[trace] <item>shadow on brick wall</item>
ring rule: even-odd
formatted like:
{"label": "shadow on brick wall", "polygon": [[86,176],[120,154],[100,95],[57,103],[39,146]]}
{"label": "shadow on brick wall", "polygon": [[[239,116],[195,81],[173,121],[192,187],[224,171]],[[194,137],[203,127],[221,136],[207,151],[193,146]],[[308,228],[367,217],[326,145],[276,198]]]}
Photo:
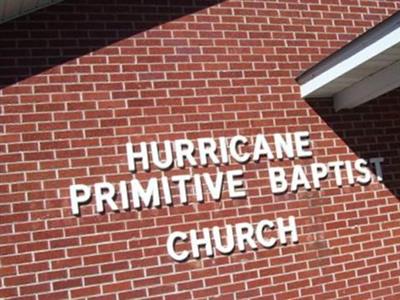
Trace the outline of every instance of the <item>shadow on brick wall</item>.
{"label": "shadow on brick wall", "polygon": [[50,68],[98,49],[167,22],[198,11],[224,1],[222,0],[144,0],[139,1],[131,0],[67,0],[65,1],[0,25],[0,89],[42,72]]}
{"label": "shadow on brick wall", "polygon": [[383,165],[384,185],[400,200],[400,88],[387,94],[351,110],[345,110],[337,112],[333,111],[333,104],[331,99],[311,99],[307,101],[315,111],[357,156],[362,158],[383,157],[384,161]]}

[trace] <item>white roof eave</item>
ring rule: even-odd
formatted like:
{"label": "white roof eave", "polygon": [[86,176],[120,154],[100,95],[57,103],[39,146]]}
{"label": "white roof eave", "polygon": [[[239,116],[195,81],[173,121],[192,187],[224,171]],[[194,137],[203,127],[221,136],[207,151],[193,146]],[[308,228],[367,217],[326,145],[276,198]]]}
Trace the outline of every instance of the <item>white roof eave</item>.
{"label": "white roof eave", "polygon": [[296,79],[300,85],[301,96],[305,98],[310,98],[333,97],[336,109],[352,108],[375,98],[400,86],[400,13],[396,13],[386,21],[378,25],[362,36],[358,38],[305,72]]}
{"label": "white roof eave", "polygon": [[30,13],[43,8],[57,3],[64,0],[0,0],[0,24]]}

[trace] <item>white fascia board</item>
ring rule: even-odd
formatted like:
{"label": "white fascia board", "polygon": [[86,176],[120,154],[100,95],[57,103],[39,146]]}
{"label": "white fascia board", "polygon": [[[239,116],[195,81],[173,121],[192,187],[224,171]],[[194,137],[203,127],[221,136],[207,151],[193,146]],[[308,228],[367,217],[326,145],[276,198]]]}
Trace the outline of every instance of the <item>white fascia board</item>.
{"label": "white fascia board", "polygon": [[[300,87],[301,97],[312,97],[312,93],[316,91],[334,80],[339,78],[348,72],[359,66],[388,49],[394,46],[400,42],[400,28],[398,28],[371,44],[367,46],[355,54],[344,60],[312,79],[301,85]],[[328,96],[333,96],[331,95],[325,95]]]}
{"label": "white fascia board", "polygon": [[[29,0],[31,1],[23,0],[0,0],[0,24],[4,23],[24,15],[29,14],[33,12],[51,5],[64,1],[65,0]],[[16,10],[11,12],[7,12],[7,8],[11,3]]]}
{"label": "white fascia board", "polygon": [[400,87],[400,60],[396,62],[364,79],[341,91],[334,95],[334,106],[336,111],[343,109],[350,109],[376,98],[390,91]]}

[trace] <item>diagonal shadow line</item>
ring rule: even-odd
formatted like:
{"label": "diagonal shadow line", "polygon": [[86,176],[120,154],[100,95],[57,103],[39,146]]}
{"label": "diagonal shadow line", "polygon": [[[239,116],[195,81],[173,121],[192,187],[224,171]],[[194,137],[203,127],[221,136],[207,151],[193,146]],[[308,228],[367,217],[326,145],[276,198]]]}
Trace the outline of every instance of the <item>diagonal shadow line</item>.
{"label": "diagonal shadow line", "polygon": [[334,112],[333,99],[310,99],[306,101],[324,121],[329,128],[333,130],[338,137],[348,146],[355,155],[361,158],[365,158],[380,157],[384,158],[383,167],[383,183],[397,199],[400,199],[400,89],[396,89],[371,101],[353,109]]}
{"label": "diagonal shadow line", "polygon": [[220,3],[225,0],[73,0],[65,0],[65,1],[0,25],[0,89],[1,89],[73,59],[89,53],[154,27]]}

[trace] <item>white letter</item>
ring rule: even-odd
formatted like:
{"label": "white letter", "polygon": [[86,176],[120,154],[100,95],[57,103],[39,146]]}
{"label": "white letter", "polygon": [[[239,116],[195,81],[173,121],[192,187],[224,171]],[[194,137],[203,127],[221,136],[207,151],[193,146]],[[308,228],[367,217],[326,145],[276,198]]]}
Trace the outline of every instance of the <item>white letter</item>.
{"label": "white letter", "polygon": [[241,163],[245,163],[250,159],[250,155],[249,153],[239,154],[238,149],[238,144],[241,144],[246,145],[247,143],[248,142],[246,137],[239,135],[232,138],[229,145],[231,155],[237,162]]}
{"label": "white letter", "polygon": [[[70,192],[71,206],[73,215],[79,215],[80,213],[80,204],[87,203],[90,199],[91,194],[90,189],[91,188],[86,185],[82,184],[75,184],[70,186]],[[81,193],[82,191],[82,195],[77,195]]]}
{"label": "white letter", "polygon": [[257,162],[259,161],[261,156],[264,155],[266,155],[268,159],[272,160],[274,157],[272,152],[266,139],[264,135],[260,134],[259,133],[256,137],[255,142],[253,154],[253,159],[256,163]]}
{"label": "white letter", "polygon": [[374,165],[375,169],[376,176],[379,182],[382,182],[383,180],[383,175],[381,163],[384,161],[384,158],[380,157],[381,158],[371,158],[369,161],[370,163]]}
{"label": "white letter", "polygon": [[174,260],[179,261],[183,261],[188,258],[189,254],[189,252],[185,250],[181,252],[181,254],[176,253],[175,248],[175,244],[177,239],[181,239],[183,241],[187,240],[187,234],[177,231],[178,232],[174,232],[168,237],[167,242],[167,249],[168,253]]}
{"label": "white letter", "polygon": [[104,212],[104,202],[106,202],[110,206],[113,211],[118,211],[118,207],[113,199],[115,195],[115,189],[113,185],[107,182],[102,182],[104,183],[96,183],[94,187],[95,188],[96,206],[96,210],[99,214],[100,213]]}
{"label": "white letter", "polygon": [[150,144],[153,162],[158,168],[164,170],[164,169],[168,169],[173,163],[173,159],[171,142],[167,139],[164,143],[165,154],[165,158],[164,162],[161,161],[158,146],[159,145],[155,142],[151,142]]}
{"label": "white letter", "polygon": [[371,179],[371,173],[369,169],[367,167],[367,161],[363,159],[357,159],[355,163],[355,169],[361,174],[365,176],[359,176],[357,177],[357,181],[358,183],[366,185],[366,184],[370,183]]}
{"label": "white letter", "polygon": [[175,183],[178,183],[180,198],[180,202],[182,203],[186,203],[188,202],[187,197],[186,186],[186,182],[188,182],[191,180],[191,176],[189,175],[176,175],[178,176],[174,176],[170,179]]}
{"label": "white letter", "polygon": [[296,226],[295,219],[293,216],[289,216],[289,225],[287,226],[284,225],[284,222],[282,218],[277,218],[278,230],[278,234],[280,241],[281,245],[285,245],[287,244],[286,233],[291,233],[291,239],[293,243],[299,242],[298,241],[297,229]]}
{"label": "white letter", "polygon": [[199,258],[200,256],[199,246],[205,246],[206,250],[206,255],[210,257],[212,257],[214,254],[211,241],[210,232],[208,228],[205,228],[202,230],[203,234],[203,238],[197,238],[197,235],[195,230],[190,230],[190,236],[193,255],[194,258]]}
{"label": "white letter", "polygon": [[191,166],[197,166],[197,164],[193,156],[193,154],[195,150],[193,143],[189,140],[185,139],[178,139],[180,140],[175,140],[175,148],[177,163],[178,168],[183,168],[185,164],[184,161],[185,156]]}
{"label": "white letter", "polygon": [[129,210],[130,206],[128,195],[128,193],[126,181],[120,181],[119,187],[119,191],[121,196],[122,206],[124,210]]}
{"label": "white letter", "polygon": [[128,165],[129,171],[134,172],[136,171],[136,166],[135,161],[140,159],[141,161],[142,159],[143,170],[148,171],[150,166],[149,165],[149,160],[148,156],[146,143],[142,142],[140,144],[140,152],[134,152],[132,143],[127,143],[126,146],[127,155],[128,161]]}
{"label": "white letter", "polygon": [[256,237],[259,243],[265,247],[266,248],[271,248],[276,244],[277,240],[278,239],[274,238],[265,239],[263,235],[264,228],[267,227],[270,229],[274,229],[275,226],[274,225],[272,221],[267,220],[263,220],[257,225],[256,230]]}
{"label": "white letter", "polygon": [[236,224],[236,232],[238,248],[241,252],[245,251],[245,240],[249,244],[252,249],[257,249],[257,245],[253,239],[254,233],[254,229],[252,225],[250,223],[244,222],[245,223],[240,223]]}
{"label": "white letter", "polygon": [[301,131],[299,132],[295,132],[294,135],[297,157],[302,158],[312,157],[312,153],[310,150],[304,149],[310,147],[309,132],[305,131]]}
{"label": "white letter", "polygon": [[162,186],[165,203],[166,204],[168,205],[172,205],[172,198],[169,184],[168,179],[167,177],[163,176],[162,175],[161,180]]}
{"label": "white letter", "polygon": [[213,164],[218,165],[221,163],[216,155],[217,146],[215,141],[211,138],[199,138],[198,140],[198,144],[200,160],[200,164],[203,166],[207,166],[208,162],[207,160],[207,156],[210,158],[213,163]]}
{"label": "white letter", "polygon": [[292,137],[290,133],[286,133],[285,135],[285,139],[283,138],[281,134],[274,134],[274,140],[276,152],[276,155],[278,159],[283,159],[283,153],[285,153],[288,158],[294,158],[294,151],[293,146]]}
{"label": "white letter", "polygon": [[312,164],[311,165],[311,170],[313,181],[314,188],[319,189],[320,189],[321,186],[320,183],[321,180],[326,178],[328,174],[328,169],[326,165],[322,163],[314,163]]}
{"label": "white letter", "polygon": [[347,160],[346,159],[345,164],[346,172],[349,185],[353,186],[355,183],[353,172],[352,166],[352,162]]}
{"label": "white letter", "polygon": [[219,172],[217,172],[216,176],[215,185],[212,183],[214,183],[209,173],[204,173],[203,176],[204,180],[213,200],[219,200],[221,196],[223,185],[223,173]]}
{"label": "white letter", "polygon": [[230,199],[231,198],[237,198],[246,197],[246,191],[242,190],[238,190],[236,189],[244,186],[244,182],[242,179],[238,180],[235,180],[235,177],[243,177],[243,170],[238,169],[240,170],[235,170],[227,171],[226,175],[227,177],[227,182],[229,194]]}
{"label": "white letter", "polygon": [[223,164],[228,164],[229,162],[227,147],[227,141],[225,137],[219,137],[219,147],[221,154],[221,159]]}
{"label": "white letter", "polygon": [[292,192],[296,192],[298,190],[299,186],[304,186],[305,189],[310,190],[311,188],[311,186],[307,178],[301,165],[295,165],[293,169],[292,179],[291,186],[291,190]]}
{"label": "white letter", "polygon": [[226,244],[228,245],[224,246],[222,244],[222,240],[219,227],[215,226],[212,229],[214,239],[215,243],[215,248],[221,253],[225,254],[229,254],[233,251],[235,246],[234,241],[233,229],[232,225],[227,225],[226,228],[226,233],[227,231],[226,238]]}
{"label": "white letter", "polygon": [[269,173],[269,176],[271,189],[274,194],[276,194],[283,193],[287,191],[288,185],[287,181],[285,178],[285,172],[283,168],[279,167],[272,167],[268,169]]}
{"label": "white letter", "polygon": [[150,207],[152,204],[152,202],[154,202],[153,206],[160,206],[160,199],[158,187],[158,182],[156,178],[150,178],[146,191],[145,191],[140,183],[136,178],[131,181],[132,195],[134,206],[136,208],[141,208],[141,204],[140,200],[142,197],[142,201],[146,207]]}
{"label": "white letter", "polygon": [[196,174],[193,176],[194,180],[194,188],[197,202],[203,202],[204,200],[202,184],[200,175],[198,174]]}
{"label": "white letter", "polygon": [[335,161],[337,162],[330,162],[329,161],[328,166],[334,169],[334,172],[337,186],[340,187],[342,187],[343,184],[342,179],[341,172],[340,167],[341,169],[344,165],[344,162],[340,161]]}

